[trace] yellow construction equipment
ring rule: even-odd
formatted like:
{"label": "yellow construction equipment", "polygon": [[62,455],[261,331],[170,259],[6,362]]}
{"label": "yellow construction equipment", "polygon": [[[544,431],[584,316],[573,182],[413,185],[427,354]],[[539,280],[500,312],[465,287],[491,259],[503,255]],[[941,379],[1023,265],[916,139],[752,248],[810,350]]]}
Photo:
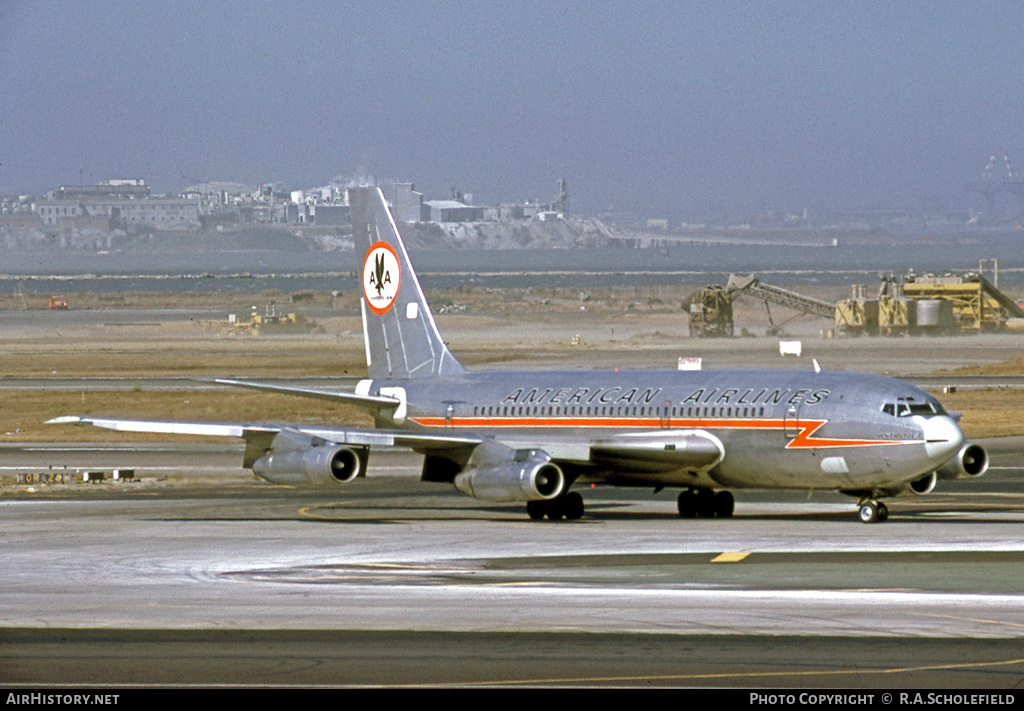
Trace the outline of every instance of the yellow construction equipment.
{"label": "yellow construction equipment", "polygon": [[903,293],[909,298],[918,300],[919,317],[924,306],[923,301],[942,301],[950,303],[949,307],[935,306],[936,310],[945,308],[950,311],[957,330],[973,332],[1005,330],[1007,318],[1024,318],[1024,312],[1017,303],[998,290],[995,286],[979,273],[970,273],[963,276],[946,274],[941,276],[927,275],[923,276],[909,275],[903,286]]}
{"label": "yellow construction equipment", "polygon": [[708,286],[694,292],[684,301],[683,306],[688,309],[689,319],[689,335],[699,337],[732,337],[734,332],[732,296],[720,286]]}
{"label": "yellow construction equipment", "polygon": [[272,334],[307,333],[317,328],[317,324],[307,319],[304,315],[294,313],[278,314],[274,303],[270,303],[266,307],[263,314],[258,313],[254,305],[248,320],[237,319],[233,313],[229,318],[229,328],[236,333],[258,336]]}

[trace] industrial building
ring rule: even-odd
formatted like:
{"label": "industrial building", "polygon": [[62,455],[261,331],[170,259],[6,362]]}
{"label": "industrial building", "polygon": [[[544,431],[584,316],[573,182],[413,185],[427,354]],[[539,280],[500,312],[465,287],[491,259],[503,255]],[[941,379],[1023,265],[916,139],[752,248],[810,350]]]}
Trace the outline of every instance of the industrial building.
{"label": "industrial building", "polygon": [[122,228],[127,230],[133,227],[144,226],[162,230],[198,228],[199,224],[199,209],[196,201],[179,198],[112,199],[100,196],[89,198],[44,200],[37,204],[37,213],[40,223],[46,227],[55,227],[66,221],[73,221],[85,218],[104,218],[108,229]]}
{"label": "industrial building", "polygon": [[484,208],[476,206],[468,205],[456,200],[436,200],[434,201],[424,201],[423,205],[427,218],[420,221],[441,222],[465,222],[482,221],[484,217]]}

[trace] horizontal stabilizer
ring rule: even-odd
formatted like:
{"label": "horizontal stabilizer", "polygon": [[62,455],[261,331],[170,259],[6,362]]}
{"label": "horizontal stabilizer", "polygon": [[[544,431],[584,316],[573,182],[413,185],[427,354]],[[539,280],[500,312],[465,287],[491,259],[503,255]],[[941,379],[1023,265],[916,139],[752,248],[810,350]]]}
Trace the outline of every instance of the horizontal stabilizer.
{"label": "horizontal stabilizer", "polygon": [[214,379],[215,383],[234,387],[327,400],[352,404],[364,409],[375,411],[390,408],[396,408],[402,403],[398,399],[387,396],[353,393],[354,392],[328,390],[281,385],[226,379]]}

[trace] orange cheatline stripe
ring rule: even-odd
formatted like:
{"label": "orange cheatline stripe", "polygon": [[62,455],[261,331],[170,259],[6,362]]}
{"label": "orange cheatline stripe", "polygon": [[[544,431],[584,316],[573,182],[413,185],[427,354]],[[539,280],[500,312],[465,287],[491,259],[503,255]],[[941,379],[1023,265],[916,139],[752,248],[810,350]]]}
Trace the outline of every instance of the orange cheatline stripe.
{"label": "orange cheatline stripe", "polygon": [[425,427],[494,428],[544,428],[683,429],[777,430],[796,429],[800,430],[792,440],[785,445],[787,449],[881,446],[920,444],[923,440],[905,440],[814,438],[814,433],[826,424],[829,420],[804,420],[795,425],[776,419],[673,419],[666,421],[656,418],[588,417],[514,417],[461,417],[448,420],[442,417],[428,417],[410,418],[414,422]]}

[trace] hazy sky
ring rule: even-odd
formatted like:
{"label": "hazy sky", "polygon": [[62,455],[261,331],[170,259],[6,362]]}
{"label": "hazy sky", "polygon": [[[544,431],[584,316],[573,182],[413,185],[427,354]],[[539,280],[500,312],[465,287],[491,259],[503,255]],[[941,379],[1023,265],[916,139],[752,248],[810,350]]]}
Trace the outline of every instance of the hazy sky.
{"label": "hazy sky", "polygon": [[284,183],[289,189],[323,185],[336,175],[369,174],[412,181],[430,198],[445,197],[452,183],[482,202],[555,197],[557,178],[568,179],[573,210],[590,213],[608,209],[680,219],[761,211],[879,207],[962,208],[972,203],[962,183],[979,176],[991,152],[1001,148],[1024,170],[1024,2],[1001,2],[727,2],[496,2],[372,2],[50,1],[0,0],[0,192],[40,192],[62,184],[141,176],[162,192],[201,180]]}

